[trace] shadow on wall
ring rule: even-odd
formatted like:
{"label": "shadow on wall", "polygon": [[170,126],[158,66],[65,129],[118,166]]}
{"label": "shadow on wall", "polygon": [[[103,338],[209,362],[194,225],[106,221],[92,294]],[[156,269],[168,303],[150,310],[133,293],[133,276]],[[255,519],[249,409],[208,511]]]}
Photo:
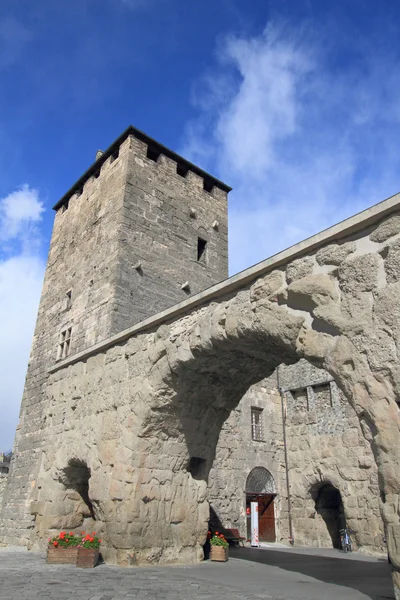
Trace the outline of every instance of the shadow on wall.
{"label": "shadow on wall", "polygon": [[320,487],[311,491],[311,494],[315,502],[316,511],[322,518],[325,523],[333,548],[341,549],[340,533],[340,529],[343,529],[346,525],[343,505],[341,495],[339,490],[329,483],[325,483]]}
{"label": "shadow on wall", "polygon": [[66,488],[72,489],[78,493],[87,507],[91,517],[94,521],[96,519],[93,507],[89,497],[89,480],[91,476],[91,473],[85,462],[78,459],[71,459],[69,462],[67,467],[63,469],[61,481]]}

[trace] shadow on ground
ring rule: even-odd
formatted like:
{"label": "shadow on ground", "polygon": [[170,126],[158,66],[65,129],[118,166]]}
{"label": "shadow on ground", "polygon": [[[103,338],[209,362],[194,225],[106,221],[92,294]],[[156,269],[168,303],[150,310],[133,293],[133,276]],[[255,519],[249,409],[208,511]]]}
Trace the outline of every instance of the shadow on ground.
{"label": "shadow on ground", "polygon": [[334,558],[288,552],[283,550],[275,551],[269,548],[265,549],[243,548],[230,548],[230,556],[254,562],[279,567],[284,570],[301,573],[327,583],[339,585],[357,590],[373,600],[394,600],[390,566],[384,559],[371,562],[352,559],[346,560],[346,557]]}

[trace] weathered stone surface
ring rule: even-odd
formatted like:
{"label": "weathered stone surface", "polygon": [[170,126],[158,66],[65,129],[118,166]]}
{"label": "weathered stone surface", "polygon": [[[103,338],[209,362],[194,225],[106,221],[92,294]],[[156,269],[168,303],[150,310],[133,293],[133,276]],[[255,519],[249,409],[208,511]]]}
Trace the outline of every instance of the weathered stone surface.
{"label": "weathered stone surface", "polygon": [[400,215],[396,214],[389,217],[380,223],[374,230],[370,235],[370,240],[376,242],[381,243],[394,236],[400,233]]}
{"label": "weathered stone surface", "polygon": [[312,273],[313,269],[313,259],[309,257],[297,259],[288,264],[286,271],[286,279],[289,284],[294,281],[298,279],[302,278]]}
{"label": "weathered stone surface", "polygon": [[316,256],[316,260],[319,265],[339,265],[351,254],[356,251],[356,243],[352,241],[340,244],[333,244],[326,247],[322,248],[317,252]]}
{"label": "weathered stone surface", "polygon": [[400,239],[392,243],[388,248],[388,252],[384,262],[385,266],[385,271],[386,275],[387,283],[394,283],[400,280]]}
{"label": "weathered stone surface", "polygon": [[338,300],[338,294],[334,280],[330,276],[323,274],[309,275],[295,281],[288,286],[288,296],[287,303],[289,307],[310,312],[316,307],[322,305],[330,304]]}
{"label": "weathered stone surface", "polygon": [[365,291],[371,291],[378,285],[379,277],[379,270],[381,259],[378,254],[367,254],[350,258],[341,265],[338,271],[338,276],[341,289],[345,292],[353,293],[357,293]]}
{"label": "weathered stone surface", "polygon": [[285,284],[285,277],[283,271],[273,271],[264,277],[257,280],[252,286],[250,290],[250,301],[255,302],[276,301],[277,298],[277,294]]}

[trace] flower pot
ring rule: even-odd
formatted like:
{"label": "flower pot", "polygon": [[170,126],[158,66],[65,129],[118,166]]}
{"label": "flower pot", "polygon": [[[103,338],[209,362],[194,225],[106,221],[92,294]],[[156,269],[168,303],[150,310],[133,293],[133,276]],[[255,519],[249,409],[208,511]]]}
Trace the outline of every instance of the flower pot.
{"label": "flower pot", "polygon": [[78,547],[73,547],[69,548],[49,546],[47,550],[47,554],[46,561],[49,564],[71,564],[75,565],[77,560],[78,551]]}
{"label": "flower pot", "polygon": [[211,545],[211,549],[210,556],[211,561],[224,562],[228,561],[228,548],[225,548],[222,546]]}
{"label": "flower pot", "polygon": [[86,548],[80,547],[82,548],[78,548],[76,566],[80,568],[94,568],[98,562],[99,556],[99,549],[90,548]]}

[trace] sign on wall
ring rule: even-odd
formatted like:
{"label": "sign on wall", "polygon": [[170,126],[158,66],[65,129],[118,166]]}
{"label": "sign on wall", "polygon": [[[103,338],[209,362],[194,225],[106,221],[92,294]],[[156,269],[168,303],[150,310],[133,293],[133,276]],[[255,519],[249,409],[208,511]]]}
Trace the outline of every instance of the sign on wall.
{"label": "sign on wall", "polygon": [[251,502],[251,547],[259,547],[259,532],[258,509],[258,502]]}

